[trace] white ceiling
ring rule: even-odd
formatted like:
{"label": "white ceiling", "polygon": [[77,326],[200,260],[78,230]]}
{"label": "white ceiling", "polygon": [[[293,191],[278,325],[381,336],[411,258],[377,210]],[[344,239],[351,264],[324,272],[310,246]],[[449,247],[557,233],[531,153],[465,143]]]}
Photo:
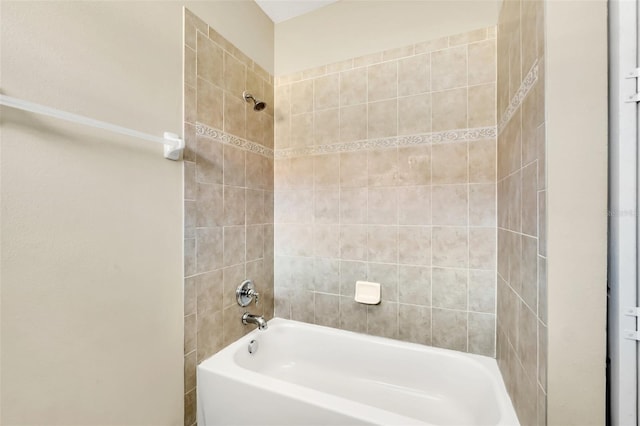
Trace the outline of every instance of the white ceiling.
{"label": "white ceiling", "polygon": [[281,22],[310,12],[335,2],[339,0],[254,0],[271,19],[276,24]]}

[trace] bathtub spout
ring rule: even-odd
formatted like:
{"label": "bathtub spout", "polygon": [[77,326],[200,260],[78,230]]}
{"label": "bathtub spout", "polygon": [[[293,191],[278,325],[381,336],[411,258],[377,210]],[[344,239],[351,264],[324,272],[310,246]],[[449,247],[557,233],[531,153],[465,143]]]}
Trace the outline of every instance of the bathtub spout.
{"label": "bathtub spout", "polygon": [[259,330],[266,330],[268,327],[267,321],[265,320],[263,316],[259,316],[253,315],[247,312],[243,314],[242,319],[242,323],[246,325],[249,324],[253,324],[257,325]]}

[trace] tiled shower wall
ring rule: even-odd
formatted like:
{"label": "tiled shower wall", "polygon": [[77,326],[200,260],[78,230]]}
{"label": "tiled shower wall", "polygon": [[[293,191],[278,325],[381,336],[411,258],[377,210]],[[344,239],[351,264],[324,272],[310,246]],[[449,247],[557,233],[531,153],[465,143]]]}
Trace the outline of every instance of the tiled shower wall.
{"label": "tiled shower wall", "polygon": [[[495,26],[354,59],[278,78],[276,87],[275,242],[275,307],[277,316],[398,339],[493,356],[495,352],[496,235],[496,49]],[[382,283],[382,304],[365,306],[353,301],[356,279]]]}
{"label": "tiled shower wall", "polygon": [[[273,77],[202,21],[187,10],[185,16],[184,70],[185,74],[185,137],[187,145],[184,153],[185,237],[185,343],[185,426],[196,422],[196,365],[253,328],[241,324],[241,316],[246,310],[272,318],[273,311]],[[235,302],[235,289],[245,278],[252,279],[261,295],[260,304],[242,308]],[[268,108],[258,113],[241,97],[244,90],[267,102]]]}
{"label": "tiled shower wall", "polygon": [[498,146],[498,235],[497,360],[522,425],[546,424],[546,366],[547,344],[545,202],[546,189],[545,168],[544,35],[544,1],[504,0],[500,15],[498,30],[498,70],[497,105],[499,127]]}

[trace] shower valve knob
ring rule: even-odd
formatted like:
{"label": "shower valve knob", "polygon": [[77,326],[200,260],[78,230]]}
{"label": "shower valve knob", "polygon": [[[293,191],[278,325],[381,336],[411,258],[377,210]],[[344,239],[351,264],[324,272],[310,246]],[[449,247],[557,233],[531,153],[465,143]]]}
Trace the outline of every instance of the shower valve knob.
{"label": "shower valve knob", "polygon": [[236,290],[236,296],[237,302],[240,306],[245,307],[249,305],[254,298],[257,305],[259,298],[259,293],[255,291],[255,287],[254,283],[250,280],[245,280],[240,284]]}

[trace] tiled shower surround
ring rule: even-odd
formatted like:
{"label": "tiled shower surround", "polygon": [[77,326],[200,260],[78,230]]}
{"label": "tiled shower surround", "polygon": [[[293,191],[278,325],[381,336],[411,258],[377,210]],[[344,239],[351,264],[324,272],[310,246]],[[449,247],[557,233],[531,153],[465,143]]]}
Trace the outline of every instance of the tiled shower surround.
{"label": "tiled shower surround", "polygon": [[[277,79],[275,122],[276,145],[275,178],[275,308],[277,316],[339,328],[491,356],[495,355],[496,291],[496,28],[491,27],[324,66]],[[382,283],[382,303],[366,307],[353,301],[355,281],[360,279]]]}
{"label": "tiled shower surround", "polygon": [[546,198],[545,158],[544,43],[544,1],[504,0],[499,18],[497,107],[499,123],[498,150],[498,229],[497,358],[504,379],[522,425],[546,425],[546,364],[547,346],[545,202]]}
{"label": "tiled shower surround", "polygon": [[[190,426],[196,422],[196,365],[253,328],[241,325],[241,315],[246,311],[272,318],[273,311],[273,77],[190,12],[185,10],[185,127],[184,132],[187,145],[184,153],[185,239],[185,343],[185,425]],[[260,304],[242,308],[235,302],[235,288],[246,278],[252,279],[261,295]],[[241,96],[245,89],[270,106],[262,112],[256,112]]]}

